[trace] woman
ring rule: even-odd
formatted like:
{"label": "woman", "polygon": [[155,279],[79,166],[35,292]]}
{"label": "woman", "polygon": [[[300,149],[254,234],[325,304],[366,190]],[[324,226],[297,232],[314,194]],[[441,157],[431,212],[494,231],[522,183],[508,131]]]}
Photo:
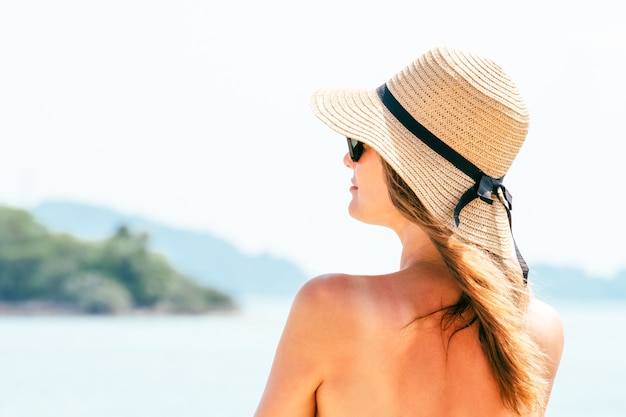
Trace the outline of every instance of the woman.
{"label": "woman", "polygon": [[313,111],[327,125],[348,139],[349,150],[343,161],[353,172],[349,215],[361,221],[391,228],[403,243],[398,272],[377,276],[331,274],[314,278],[304,285],[294,300],[256,417],[437,416],[543,416],[563,348],[563,327],[555,310],[531,297],[527,283],[527,268],[513,241],[510,220],[511,198],[502,180],[526,136],[529,115],[519,92],[505,72],[488,58],[451,48],[434,48],[375,90],[338,89],[318,91],[312,98]]}

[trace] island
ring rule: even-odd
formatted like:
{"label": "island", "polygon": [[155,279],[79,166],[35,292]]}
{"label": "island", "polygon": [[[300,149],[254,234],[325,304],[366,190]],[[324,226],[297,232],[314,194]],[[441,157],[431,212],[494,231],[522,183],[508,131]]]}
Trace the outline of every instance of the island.
{"label": "island", "polygon": [[235,302],[228,294],[201,284],[173,268],[164,256],[149,249],[149,236],[147,232],[131,230],[122,224],[108,238],[92,241],[81,240],[69,234],[52,232],[34,220],[33,216],[25,210],[0,206],[0,314],[20,313],[117,314],[198,314],[236,310]]}

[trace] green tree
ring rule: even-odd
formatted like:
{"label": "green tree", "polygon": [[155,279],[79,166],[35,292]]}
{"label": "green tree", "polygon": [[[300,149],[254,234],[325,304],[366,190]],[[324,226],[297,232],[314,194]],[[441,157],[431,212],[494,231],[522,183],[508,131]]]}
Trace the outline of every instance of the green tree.
{"label": "green tree", "polygon": [[78,272],[64,280],[56,299],[74,306],[84,312],[92,314],[114,314],[128,312],[132,307],[132,301],[129,293],[126,288],[110,277],[93,272]]}
{"label": "green tree", "polygon": [[24,211],[6,208],[0,208],[0,298],[15,301],[28,299],[34,295],[39,295],[45,292],[46,283],[37,277],[37,272],[45,258],[50,246],[49,238],[45,229],[34,222],[31,216]]}
{"label": "green tree", "polygon": [[112,237],[102,242],[93,263],[90,268],[106,273],[122,284],[129,292],[135,305],[142,307],[148,307],[156,305],[160,299],[168,294],[174,286],[174,281],[178,278],[174,270],[160,257],[149,252],[147,247],[148,237],[145,233],[132,234],[125,226],[120,226]]}

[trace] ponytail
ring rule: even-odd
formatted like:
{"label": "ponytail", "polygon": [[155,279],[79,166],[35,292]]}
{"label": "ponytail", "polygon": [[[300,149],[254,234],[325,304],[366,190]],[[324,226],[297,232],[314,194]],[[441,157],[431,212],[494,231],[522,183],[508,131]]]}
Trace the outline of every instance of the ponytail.
{"label": "ponytail", "polygon": [[418,198],[400,176],[383,160],[391,200],[403,215],[423,228],[439,252],[462,292],[457,303],[446,308],[442,320],[442,327],[447,328],[462,323],[458,330],[468,325],[476,325],[480,344],[490,366],[491,371],[499,387],[502,400],[507,407],[518,415],[543,409],[546,382],[543,376],[541,366],[543,355],[532,339],[527,328],[527,314],[530,297],[529,291],[524,282],[521,270],[511,262],[465,241],[432,217]]}

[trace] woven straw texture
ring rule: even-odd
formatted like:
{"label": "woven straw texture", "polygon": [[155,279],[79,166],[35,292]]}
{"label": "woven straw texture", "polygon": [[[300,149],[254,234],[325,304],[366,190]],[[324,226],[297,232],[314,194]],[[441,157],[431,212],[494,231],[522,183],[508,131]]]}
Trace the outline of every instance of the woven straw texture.
{"label": "woven straw texture", "polygon": [[[495,178],[503,176],[509,169],[527,134],[529,118],[527,108],[518,90],[508,75],[493,61],[469,52],[447,47],[431,49],[386,82],[388,88],[401,105],[421,124],[488,175]],[[453,212],[463,193],[474,185],[474,181],[408,131],[387,109],[379,98],[375,89],[323,89],[312,94],[311,105],[314,113],[326,124],[341,135],[359,140],[373,147],[400,175],[435,217],[467,240],[503,257],[512,255],[512,239],[506,209],[499,201],[489,204],[476,198],[461,211],[459,227],[455,227]]]}

